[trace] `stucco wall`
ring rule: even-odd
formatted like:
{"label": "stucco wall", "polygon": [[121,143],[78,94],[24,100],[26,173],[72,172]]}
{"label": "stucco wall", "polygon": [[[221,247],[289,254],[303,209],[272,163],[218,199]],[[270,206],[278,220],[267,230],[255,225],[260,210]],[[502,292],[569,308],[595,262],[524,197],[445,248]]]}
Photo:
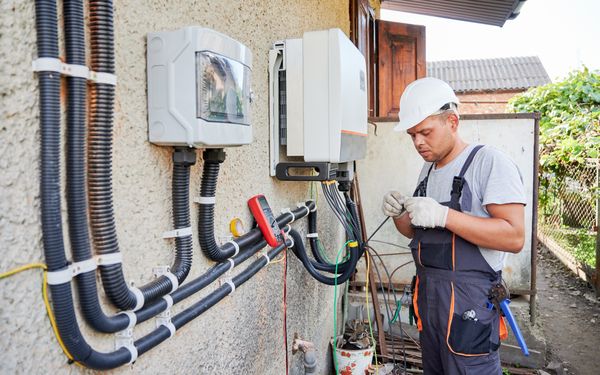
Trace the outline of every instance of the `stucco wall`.
{"label": "stucco wall", "polygon": [[[123,256],[126,279],[142,284],[152,279],[152,266],[172,264],[172,243],[161,239],[161,234],[171,228],[170,202],[171,150],[147,143],[145,34],[149,32],[196,25],[210,28],[229,35],[247,45],[253,52],[252,88],[255,94],[252,110],[255,143],[244,147],[227,149],[228,157],[222,168],[217,195],[216,233],[226,234],[230,218],[240,216],[249,227],[250,221],[245,199],[255,194],[264,192],[276,212],[308,197],[308,183],[283,183],[268,176],[268,52],[273,42],[284,38],[301,36],[303,31],[338,27],[348,33],[348,3],[339,0],[285,1],[235,1],[133,0],[115,2],[116,69],[118,77],[114,137],[114,197],[117,229]],[[1,2],[0,75],[0,167],[3,175],[0,181],[0,271],[28,263],[44,260],[41,244],[39,184],[39,136],[37,79],[30,69],[32,59],[36,54],[34,1],[7,1]],[[201,317],[184,327],[172,338],[144,355],[132,366],[124,366],[113,373],[268,374],[285,374],[285,362],[282,325],[282,267],[280,263],[271,265]],[[1,306],[0,311],[0,373],[25,373],[30,374],[84,372],[74,365],[68,365],[53,335],[43,307],[40,289],[42,273],[38,270],[31,270],[0,281]],[[329,367],[328,342],[333,330],[333,288],[316,283],[304,270],[295,257],[290,256],[288,275],[288,334],[291,339],[296,331],[304,338],[315,342],[322,374]],[[333,252],[342,242],[342,234],[327,206],[319,208],[320,234]],[[113,336],[93,333],[81,323],[86,338],[97,350],[110,351],[114,345]],[[189,278],[199,276],[213,264],[202,255],[195,239],[194,262]],[[191,196],[198,196],[202,162],[192,168]],[[175,314],[214,288],[209,288],[172,309]],[[301,373],[301,357],[290,353],[291,373]],[[135,338],[154,328],[152,320],[135,329]],[[192,217],[194,229],[197,215],[194,207]]]}

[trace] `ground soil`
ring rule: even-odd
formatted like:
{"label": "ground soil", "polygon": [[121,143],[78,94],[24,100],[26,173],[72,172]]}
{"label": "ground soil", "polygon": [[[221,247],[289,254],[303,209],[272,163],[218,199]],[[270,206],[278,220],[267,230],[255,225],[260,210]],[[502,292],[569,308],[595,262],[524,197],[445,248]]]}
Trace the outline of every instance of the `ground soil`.
{"label": "ground soil", "polygon": [[590,375],[600,375],[600,300],[596,298],[595,293],[589,284],[578,278],[546,249],[541,247],[538,253],[537,282],[538,297],[537,301],[538,311],[538,320],[536,324],[540,325],[547,342],[549,362],[563,364],[565,374]]}

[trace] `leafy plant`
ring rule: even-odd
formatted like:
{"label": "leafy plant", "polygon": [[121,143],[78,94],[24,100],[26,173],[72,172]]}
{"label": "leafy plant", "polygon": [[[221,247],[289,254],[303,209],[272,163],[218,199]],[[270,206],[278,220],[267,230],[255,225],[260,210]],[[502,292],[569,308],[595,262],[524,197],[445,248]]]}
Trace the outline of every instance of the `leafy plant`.
{"label": "leafy plant", "polygon": [[531,89],[524,93],[513,97],[509,102],[509,109],[513,112],[540,112],[540,156],[541,172],[553,176],[560,177],[565,175],[573,165],[585,163],[586,158],[597,158],[599,154],[600,140],[600,74],[584,68],[580,71],[573,71],[565,80]]}

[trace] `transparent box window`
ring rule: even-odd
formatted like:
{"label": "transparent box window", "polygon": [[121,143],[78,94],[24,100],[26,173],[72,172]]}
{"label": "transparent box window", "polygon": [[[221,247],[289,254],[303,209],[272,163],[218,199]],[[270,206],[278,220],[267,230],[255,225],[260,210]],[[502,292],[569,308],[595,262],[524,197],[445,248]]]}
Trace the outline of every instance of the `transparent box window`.
{"label": "transparent box window", "polygon": [[250,69],[246,66],[239,62],[211,52],[202,51],[196,53],[197,85],[197,117],[206,121],[215,122],[233,123],[246,125],[250,125]]}

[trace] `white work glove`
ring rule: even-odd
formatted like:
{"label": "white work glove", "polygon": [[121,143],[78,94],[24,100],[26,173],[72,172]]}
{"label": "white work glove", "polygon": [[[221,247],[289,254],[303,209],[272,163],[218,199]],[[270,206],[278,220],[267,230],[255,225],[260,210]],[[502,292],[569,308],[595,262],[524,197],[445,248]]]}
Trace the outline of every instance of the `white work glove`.
{"label": "white work glove", "polygon": [[405,200],[404,206],[409,215],[411,222],[413,226],[426,228],[445,227],[448,211],[448,207],[442,205],[433,199],[428,197],[410,197]]}
{"label": "white work glove", "polygon": [[400,193],[396,191],[390,191],[385,195],[383,199],[382,210],[385,216],[396,217],[402,215],[404,202],[406,198]]}

